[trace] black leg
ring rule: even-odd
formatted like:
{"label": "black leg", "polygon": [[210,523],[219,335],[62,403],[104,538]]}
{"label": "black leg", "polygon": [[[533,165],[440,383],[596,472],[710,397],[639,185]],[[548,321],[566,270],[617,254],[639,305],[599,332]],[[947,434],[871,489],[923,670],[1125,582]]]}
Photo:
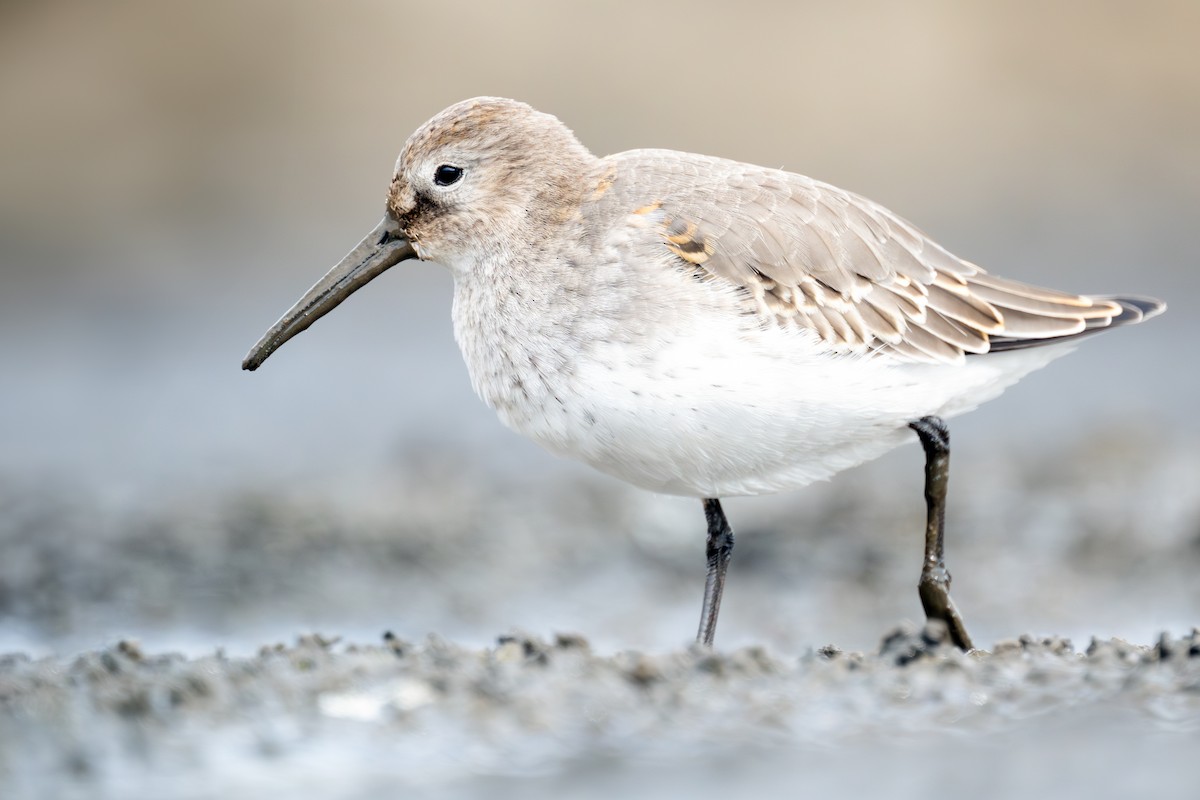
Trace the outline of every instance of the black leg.
{"label": "black leg", "polygon": [[949,469],[949,433],[945,422],[937,416],[928,416],[909,424],[919,437],[926,455],[925,476],[925,495],[927,507],[927,520],[924,559],[919,585],[919,593],[927,618],[942,620],[948,627],[951,640],[965,652],[974,648],[961,617],[949,594],[951,579],[944,562],[944,521]]}
{"label": "black leg", "polygon": [[707,522],[707,574],[702,611],[697,638],[698,643],[712,647],[729,559],[734,545],[734,534],[728,523],[718,499],[704,499],[703,503]]}

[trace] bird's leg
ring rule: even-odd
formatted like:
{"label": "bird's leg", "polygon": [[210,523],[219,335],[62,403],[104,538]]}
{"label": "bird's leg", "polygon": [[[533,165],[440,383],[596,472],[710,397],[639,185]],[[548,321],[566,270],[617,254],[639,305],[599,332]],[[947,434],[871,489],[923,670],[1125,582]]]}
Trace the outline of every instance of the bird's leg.
{"label": "bird's leg", "polygon": [[944,562],[944,523],[949,467],[949,433],[945,422],[937,416],[927,416],[908,424],[919,436],[926,455],[925,476],[925,496],[927,507],[927,522],[923,565],[919,585],[919,593],[927,618],[943,620],[948,627],[951,640],[965,652],[974,648],[964,623],[949,594],[951,579]]}
{"label": "bird's leg", "polygon": [[728,523],[718,499],[704,499],[703,503],[707,522],[707,572],[702,611],[697,638],[697,642],[709,647],[713,644],[719,609],[721,601],[728,564],[734,544],[734,534]]}

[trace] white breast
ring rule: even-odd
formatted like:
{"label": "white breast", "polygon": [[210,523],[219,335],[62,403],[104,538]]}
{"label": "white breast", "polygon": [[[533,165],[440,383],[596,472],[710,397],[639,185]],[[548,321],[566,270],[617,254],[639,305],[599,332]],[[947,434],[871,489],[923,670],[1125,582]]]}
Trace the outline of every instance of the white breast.
{"label": "white breast", "polygon": [[968,358],[963,366],[900,364],[884,358],[829,355],[810,331],[765,326],[737,311],[739,305],[721,288],[684,282],[675,286],[684,298],[659,290],[654,298],[606,287],[607,308],[572,294],[541,297],[526,283],[517,297],[493,281],[483,285],[460,281],[455,300],[455,330],[476,390],[508,426],[553,452],[582,461],[604,472],[655,492],[701,497],[751,495],[795,489],[878,456],[913,437],[906,423],[929,414],[953,416],[999,394],[1009,384],[1067,351],[1060,346]]}

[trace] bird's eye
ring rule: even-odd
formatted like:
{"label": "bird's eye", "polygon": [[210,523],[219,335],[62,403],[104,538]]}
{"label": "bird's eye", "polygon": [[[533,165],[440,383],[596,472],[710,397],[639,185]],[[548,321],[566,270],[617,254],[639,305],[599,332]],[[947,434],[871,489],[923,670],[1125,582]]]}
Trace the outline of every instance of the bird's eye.
{"label": "bird's eye", "polygon": [[440,186],[449,186],[460,180],[463,174],[463,169],[459,167],[447,164],[442,164],[436,168],[434,175],[434,182]]}

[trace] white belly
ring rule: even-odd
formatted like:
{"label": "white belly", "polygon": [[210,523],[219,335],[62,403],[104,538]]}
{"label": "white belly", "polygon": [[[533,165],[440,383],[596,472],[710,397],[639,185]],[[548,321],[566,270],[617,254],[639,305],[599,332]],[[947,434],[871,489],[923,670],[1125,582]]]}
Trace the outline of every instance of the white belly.
{"label": "white belly", "polygon": [[1058,346],[968,358],[964,366],[896,364],[883,359],[821,356],[806,334],[785,330],[736,330],[737,320],[714,324],[644,346],[621,343],[598,343],[571,365],[570,375],[545,377],[552,401],[494,404],[505,423],[556,453],[582,461],[606,473],[653,491],[695,497],[719,497],[771,493],[798,488],[879,456],[914,437],[906,423],[929,414],[953,416],[999,394],[1008,385],[1066,351]]}

